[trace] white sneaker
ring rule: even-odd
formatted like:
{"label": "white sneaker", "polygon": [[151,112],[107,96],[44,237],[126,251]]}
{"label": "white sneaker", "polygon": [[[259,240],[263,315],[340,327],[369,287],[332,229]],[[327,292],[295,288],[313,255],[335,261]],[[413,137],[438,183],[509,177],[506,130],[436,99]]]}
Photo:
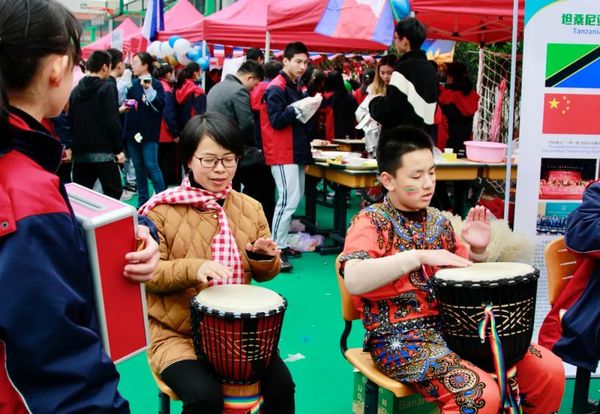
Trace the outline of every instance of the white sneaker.
{"label": "white sneaker", "polygon": [[127,201],[132,199],[134,194],[136,193],[132,192],[129,191],[125,190],[124,190],[120,198],[121,201]]}

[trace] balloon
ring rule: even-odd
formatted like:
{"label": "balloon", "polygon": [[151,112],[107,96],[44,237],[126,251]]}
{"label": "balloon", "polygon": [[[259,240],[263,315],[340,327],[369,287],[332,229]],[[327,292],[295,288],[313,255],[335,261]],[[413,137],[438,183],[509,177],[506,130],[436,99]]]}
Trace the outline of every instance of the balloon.
{"label": "balloon", "polygon": [[174,55],[169,55],[164,58],[164,61],[171,65],[174,68],[178,66],[179,64],[179,63],[175,57]]}
{"label": "balloon", "polygon": [[207,58],[203,57],[200,58],[195,61],[197,62],[203,71],[207,71],[208,70],[210,66],[210,62]]}
{"label": "balloon", "polygon": [[192,62],[193,61],[189,58],[184,54],[185,55],[178,55],[176,56],[178,61],[181,65],[187,65],[187,64]]}
{"label": "balloon", "polygon": [[173,35],[168,39],[168,43],[171,48],[175,48],[174,47],[175,42],[179,39],[181,39],[181,36],[175,35]]}
{"label": "balloon", "polygon": [[158,53],[160,46],[161,42],[159,41],[153,41],[148,47],[146,52],[153,56],[156,56]]}
{"label": "balloon", "polygon": [[161,42],[157,55],[158,58],[164,58],[173,54],[174,52],[173,50],[168,43],[169,42]]}
{"label": "balloon", "polygon": [[199,51],[194,48],[188,52],[187,53],[186,55],[188,59],[192,60],[190,61],[195,61],[202,57],[201,51]]}
{"label": "balloon", "polygon": [[177,39],[172,47],[177,54],[181,56],[185,56],[185,54],[191,50],[191,45],[189,41],[185,39],[181,38]]}

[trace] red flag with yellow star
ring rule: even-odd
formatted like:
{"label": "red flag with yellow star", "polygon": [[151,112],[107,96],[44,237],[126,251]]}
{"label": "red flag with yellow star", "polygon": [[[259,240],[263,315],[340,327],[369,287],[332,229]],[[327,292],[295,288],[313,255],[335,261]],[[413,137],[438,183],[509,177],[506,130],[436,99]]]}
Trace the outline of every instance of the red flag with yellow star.
{"label": "red flag with yellow star", "polygon": [[543,128],[543,133],[554,134],[571,134],[594,135],[600,135],[600,123],[594,114],[596,109],[600,104],[600,95],[596,94],[544,94],[544,101]]}

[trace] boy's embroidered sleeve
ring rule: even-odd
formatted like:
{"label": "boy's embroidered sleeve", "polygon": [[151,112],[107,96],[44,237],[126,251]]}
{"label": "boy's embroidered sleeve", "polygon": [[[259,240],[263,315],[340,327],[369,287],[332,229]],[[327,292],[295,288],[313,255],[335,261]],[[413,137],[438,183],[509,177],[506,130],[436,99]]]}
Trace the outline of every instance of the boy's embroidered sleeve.
{"label": "boy's embroidered sleeve", "polygon": [[340,274],[344,277],[344,266],[347,261],[353,259],[365,259],[381,257],[385,255],[383,240],[368,214],[363,211],[353,217],[351,225],[347,231],[345,239],[344,248],[340,256]]}

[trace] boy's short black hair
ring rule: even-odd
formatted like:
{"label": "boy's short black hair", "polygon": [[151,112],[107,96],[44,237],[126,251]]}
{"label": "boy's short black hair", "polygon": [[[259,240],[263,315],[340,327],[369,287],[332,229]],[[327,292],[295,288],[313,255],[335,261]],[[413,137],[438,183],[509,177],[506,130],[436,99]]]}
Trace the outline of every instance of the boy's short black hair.
{"label": "boy's short black hair", "polygon": [[119,50],[115,48],[111,48],[106,51],[110,54],[111,58],[111,65],[110,70],[114,70],[119,63],[123,62],[123,53]]}
{"label": "boy's short black hair", "polygon": [[91,73],[97,73],[101,71],[103,66],[106,64],[109,70],[111,67],[111,55],[106,51],[97,50],[92,52],[88,59],[86,63],[86,69]]}
{"label": "boy's short black hair", "polygon": [[260,59],[264,59],[264,54],[261,49],[257,48],[251,48],[247,50],[246,55],[247,60],[253,60],[257,61]]}
{"label": "boy's short black hair", "polygon": [[304,43],[300,42],[294,42],[286,45],[283,56],[289,60],[293,58],[295,54],[304,54],[308,57],[308,49],[306,45]]}
{"label": "boy's short black hair", "polygon": [[382,131],[378,144],[376,155],[379,171],[388,173],[395,176],[397,170],[402,167],[402,156],[407,153],[423,149],[427,149],[433,153],[433,141],[429,135],[421,129],[409,126],[399,126],[391,129]]}
{"label": "boy's short black hair", "polygon": [[412,51],[413,50],[419,50],[426,38],[426,29],[423,24],[413,17],[408,17],[398,21],[395,27],[395,30],[399,38],[406,37],[408,40]]}
{"label": "boy's short black hair", "polygon": [[255,60],[248,60],[242,64],[239,68],[237,72],[243,74],[249,74],[258,79],[263,80],[264,78],[264,70],[262,65]]}

